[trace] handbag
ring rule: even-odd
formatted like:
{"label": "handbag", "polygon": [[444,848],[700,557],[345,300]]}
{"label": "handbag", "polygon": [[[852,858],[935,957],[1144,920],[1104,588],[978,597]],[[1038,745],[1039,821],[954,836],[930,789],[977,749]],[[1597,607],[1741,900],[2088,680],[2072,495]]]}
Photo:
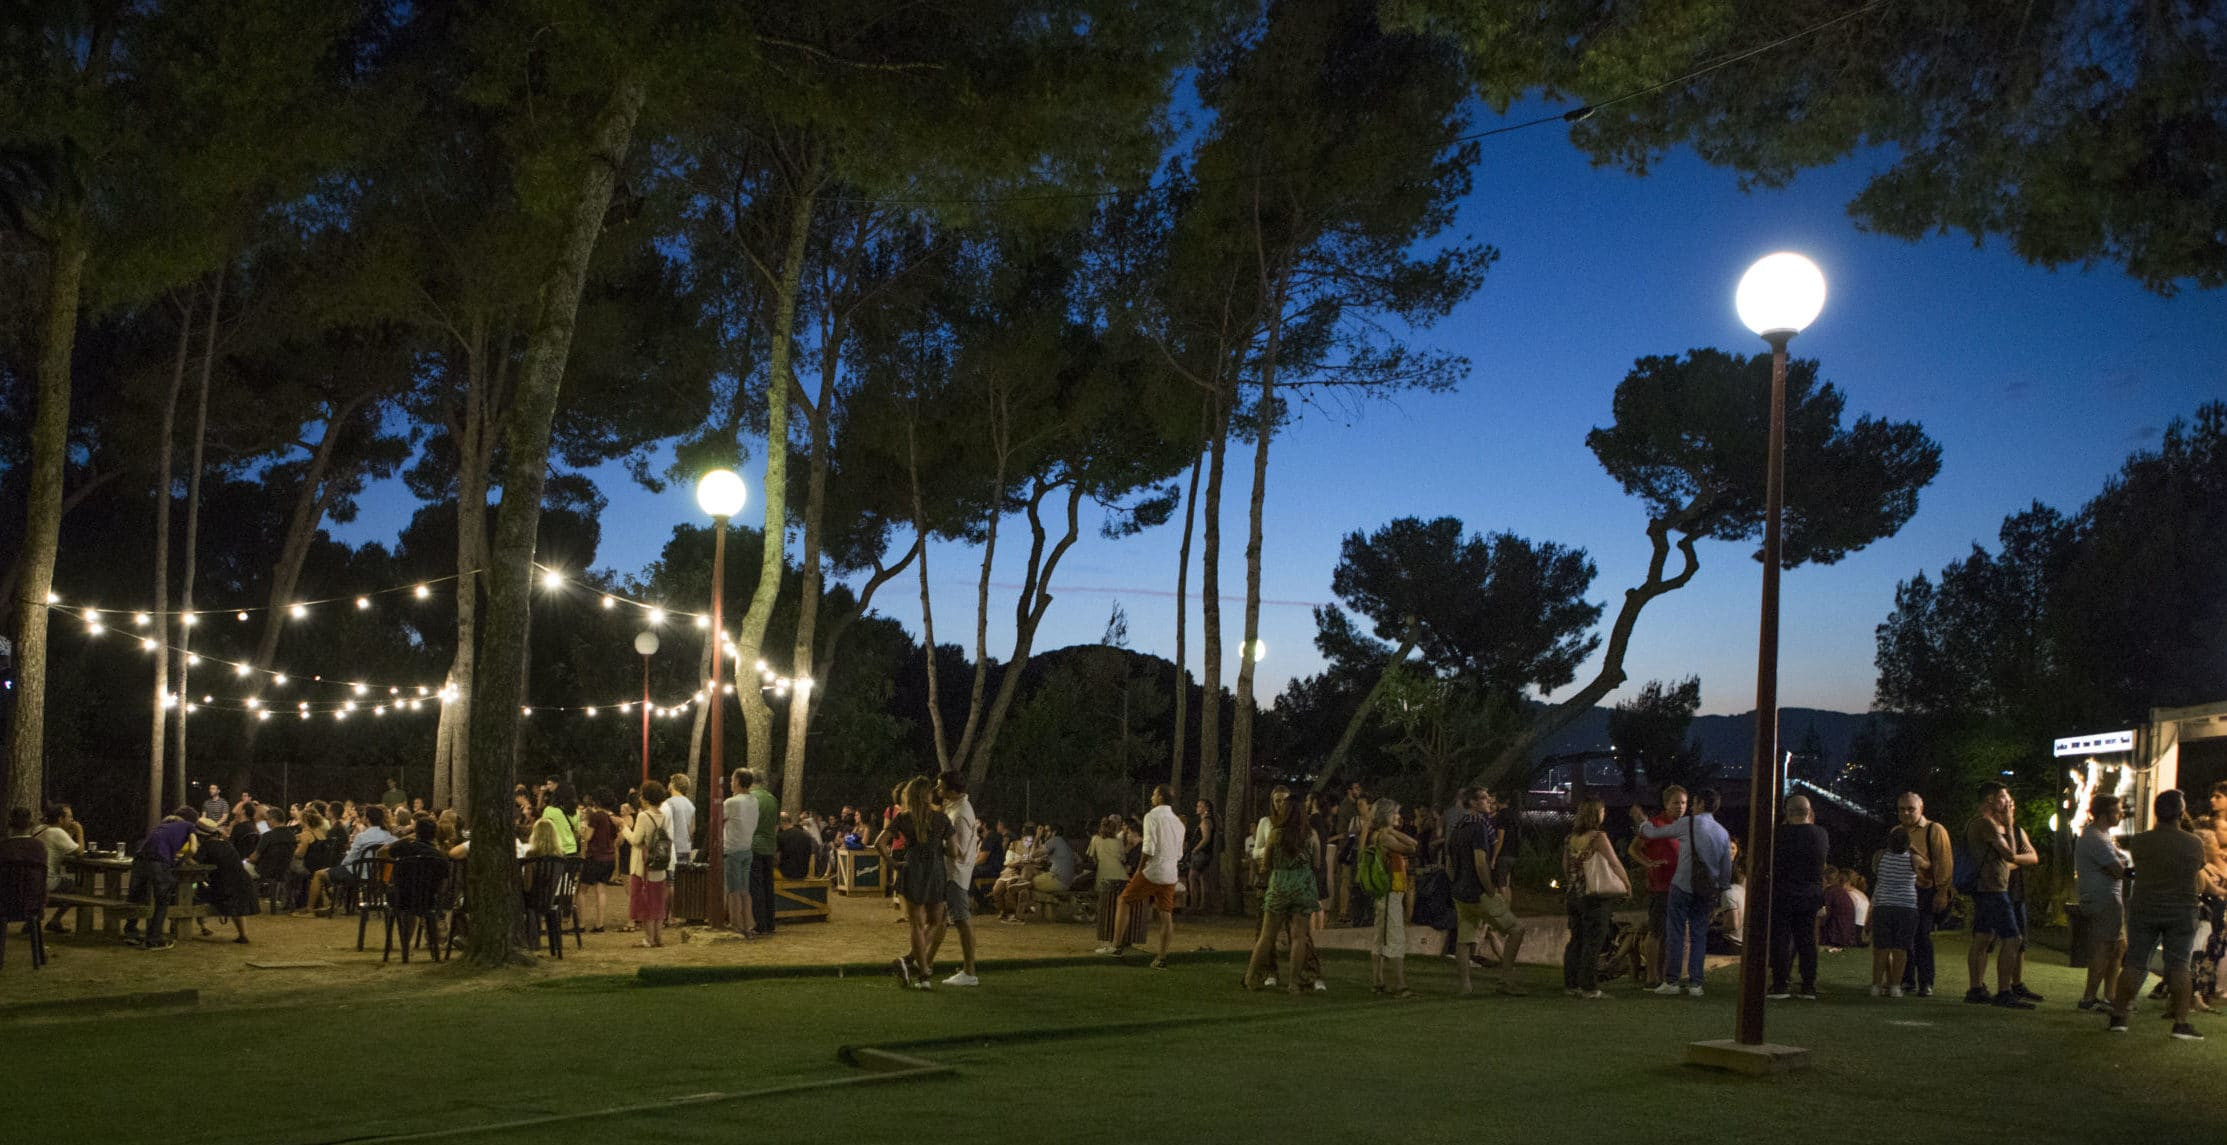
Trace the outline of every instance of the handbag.
{"label": "handbag", "polygon": [[1622,870],[1607,857],[1595,850],[1588,849],[1582,865],[1587,895],[1606,895],[1616,897],[1624,897],[1630,895],[1630,886]]}

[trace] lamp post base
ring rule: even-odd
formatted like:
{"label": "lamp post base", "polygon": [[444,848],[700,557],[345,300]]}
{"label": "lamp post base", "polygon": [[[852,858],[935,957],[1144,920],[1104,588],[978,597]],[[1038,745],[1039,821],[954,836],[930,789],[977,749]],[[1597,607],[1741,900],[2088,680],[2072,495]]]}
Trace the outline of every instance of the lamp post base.
{"label": "lamp post base", "polygon": [[1685,1059],[1687,1064],[1754,1076],[1767,1076],[1807,1069],[1810,1065],[1810,1051],[1804,1048],[1771,1043],[1755,1045],[1742,1044],[1732,1039],[1712,1039],[1689,1043]]}

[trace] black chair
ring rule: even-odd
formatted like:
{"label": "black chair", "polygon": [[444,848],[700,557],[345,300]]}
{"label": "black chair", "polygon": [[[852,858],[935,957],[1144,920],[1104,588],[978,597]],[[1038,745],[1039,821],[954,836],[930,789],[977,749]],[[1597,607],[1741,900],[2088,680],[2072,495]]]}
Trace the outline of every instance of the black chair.
{"label": "black chair", "polygon": [[[42,923],[46,901],[47,858],[44,845],[32,839],[11,839],[0,843],[0,965],[4,965],[7,928],[18,923],[26,924],[31,945],[33,969],[42,968],[47,960]],[[17,843],[29,843],[28,847],[17,847]]]}
{"label": "black chair", "polygon": [[[542,933],[546,932],[552,956],[562,959],[563,918],[571,909],[576,894],[583,861],[576,857],[543,857],[520,860],[523,896],[530,943],[538,947]],[[581,932],[575,920],[573,933],[577,945],[581,943]]]}
{"label": "black chair", "polygon": [[357,951],[364,951],[370,913],[378,912],[385,916],[388,912],[389,872],[393,866],[392,861],[366,854],[350,867],[353,877],[345,888],[348,892],[346,901],[359,919]]}
{"label": "black chair", "polygon": [[445,949],[451,953],[463,944],[468,928],[468,916],[465,909],[465,900],[468,868],[466,859],[450,859],[448,877],[442,888],[440,909],[448,919],[448,935]]}
{"label": "black chair", "polygon": [[418,855],[394,861],[386,901],[384,961],[392,958],[397,925],[401,932],[403,962],[408,964],[416,930],[422,925],[428,952],[438,962],[445,949],[438,936],[438,918],[445,906],[442,888],[449,875],[448,860],[436,855]]}

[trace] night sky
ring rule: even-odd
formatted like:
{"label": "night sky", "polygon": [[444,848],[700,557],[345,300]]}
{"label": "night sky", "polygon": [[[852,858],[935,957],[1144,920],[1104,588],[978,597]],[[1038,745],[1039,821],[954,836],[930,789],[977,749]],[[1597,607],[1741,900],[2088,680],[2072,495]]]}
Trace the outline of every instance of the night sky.
{"label": "night sky", "polygon": [[[1321,667],[1309,606],[1330,599],[1329,579],[1342,535],[1404,516],[1456,515],[1474,532],[1507,531],[1584,547],[1600,567],[1592,598],[1610,605],[1645,572],[1644,510],[1606,478],[1582,443],[1587,430],[1606,421],[1613,389],[1637,357],[1710,345],[1749,354],[1764,348],[1733,314],[1733,287],[1750,261],[1778,249],[1801,251],[1822,266],[1830,290],[1823,315],[1792,346],[1849,395],[1849,412],[1918,420],[1944,448],[1942,471],[1904,531],[1833,566],[1796,569],[1785,578],[1781,694],[1783,705],[1866,711],[1874,695],[1873,629],[1890,610],[1895,582],[1993,543],[2002,518],[2038,499],[2069,512],[2093,495],[2133,449],[2153,446],[2167,422],[2227,393],[2227,298],[2188,291],[2174,300],[2148,294],[2110,267],[2052,272],[2023,264],[1996,242],[1978,250],[1961,234],[1912,243],[1857,231],[1844,206],[1881,160],[1865,157],[1804,175],[1788,190],[1741,192],[1733,174],[1675,154],[1644,179],[1590,165],[1555,126],[1489,139],[1459,226],[1502,252],[1479,294],[1417,340],[1468,355],[1473,371],[1458,392],[1357,409],[1310,409],[1273,444],[1264,538],[1262,697]],[[1705,714],[1752,708],[1758,568],[1745,546],[1705,542],[1696,580],[1647,608],[1632,642],[1627,690],[1649,679],[1699,674]],[[1127,609],[1132,647],[1172,656],[1179,521],[1118,543],[1086,531],[1058,572],[1037,650],[1098,640],[1116,600]],[[630,572],[655,559],[675,523],[699,520],[689,488],[649,495],[614,465],[594,474],[609,499],[598,566]],[[1251,448],[1233,443],[1224,506],[1225,683],[1235,683]],[[939,637],[970,642],[977,550],[944,544],[931,551]],[[1001,550],[989,625],[992,655],[1011,651],[1011,599],[1025,553],[1025,522],[1013,521]],[[416,506],[398,481],[373,491],[341,539],[390,541]],[[917,585],[910,574],[881,593],[875,608],[919,633]],[[1197,569],[1192,573],[1191,667],[1198,671]],[[761,510],[759,473],[747,471],[753,521]]]}

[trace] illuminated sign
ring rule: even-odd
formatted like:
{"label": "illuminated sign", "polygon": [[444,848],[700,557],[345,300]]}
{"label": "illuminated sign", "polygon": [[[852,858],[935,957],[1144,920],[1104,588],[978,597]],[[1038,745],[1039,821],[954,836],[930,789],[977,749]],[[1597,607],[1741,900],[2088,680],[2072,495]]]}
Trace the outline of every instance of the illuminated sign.
{"label": "illuminated sign", "polygon": [[2133,729],[2078,737],[2061,738],[2054,741],[2054,756],[2059,757],[2133,751],[2135,734]]}

